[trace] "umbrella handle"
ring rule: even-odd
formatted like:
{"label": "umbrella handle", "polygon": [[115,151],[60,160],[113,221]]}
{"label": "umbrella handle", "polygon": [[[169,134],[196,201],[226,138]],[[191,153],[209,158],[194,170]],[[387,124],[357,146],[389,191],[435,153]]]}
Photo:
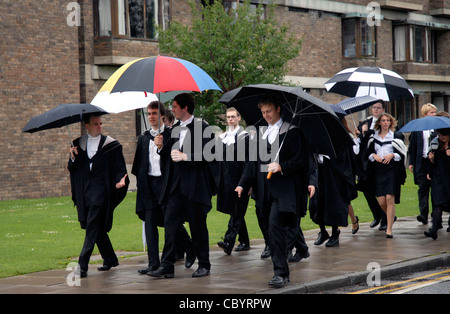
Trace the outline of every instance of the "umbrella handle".
{"label": "umbrella handle", "polygon": [[273,173],[274,172],[268,172],[267,177],[266,177],[268,181],[270,179]]}

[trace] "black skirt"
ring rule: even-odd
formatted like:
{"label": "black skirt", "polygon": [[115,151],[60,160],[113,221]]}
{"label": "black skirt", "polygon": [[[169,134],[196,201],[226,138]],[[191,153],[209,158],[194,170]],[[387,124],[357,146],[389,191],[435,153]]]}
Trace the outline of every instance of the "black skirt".
{"label": "black skirt", "polygon": [[376,196],[384,196],[389,194],[394,195],[399,194],[400,187],[401,185],[398,178],[396,174],[396,169],[394,159],[389,164],[385,164],[374,161],[373,163],[374,173],[374,187]]}

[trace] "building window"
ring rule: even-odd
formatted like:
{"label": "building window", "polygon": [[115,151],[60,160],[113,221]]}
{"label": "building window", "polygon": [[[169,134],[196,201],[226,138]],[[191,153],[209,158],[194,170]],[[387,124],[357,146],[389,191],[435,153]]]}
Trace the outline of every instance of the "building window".
{"label": "building window", "polygon": [[434,33],[430,28],[416,25],[398,25],[394,27],[394,61],[432,62],[436,62],[435,51],[435,44]]}
{"label": "building window", "polygon": [[367,19],[363,18],[350,18],[348,19],[343,19],[342,27],[343,49],[343,56],[346,58],[375,57],[376,57],[376,26],[369,26],[367,23]]}
{"label": "building window", "polygon": [[123,37],[132,38],[157,39],[157,27],[160,26],[164,29],[168,25],[169,19],[170,0],[94,0],[95,26],[95,33],[97,37]]}

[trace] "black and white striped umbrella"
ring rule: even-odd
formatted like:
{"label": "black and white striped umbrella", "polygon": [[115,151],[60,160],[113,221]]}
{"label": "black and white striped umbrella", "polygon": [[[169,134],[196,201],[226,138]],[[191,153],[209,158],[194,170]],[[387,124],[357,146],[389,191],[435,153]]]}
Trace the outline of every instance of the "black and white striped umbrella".
{"label": "black and white striped umbrella", "polygon": [[361,66],[362,67],[348,68],[337,73],[329,80],[325,84],[327,91],[351,97],[356,97],[369,95],[382,100],[389,101],[413,98],[414,96],[412,89],[408,84],[401,76],[394,72],[389,70],[377,67],[373,67]]}

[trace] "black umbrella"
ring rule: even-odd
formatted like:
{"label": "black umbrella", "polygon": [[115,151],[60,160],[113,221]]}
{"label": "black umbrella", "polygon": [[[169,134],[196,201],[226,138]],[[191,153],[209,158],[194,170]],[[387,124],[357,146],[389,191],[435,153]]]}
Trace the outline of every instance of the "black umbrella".
{"label": "black umbrella", "polygon": [[22,131],[23,132],[33,133],[38,131],[62,127],[74,123],[81,122],[84,115],[92,113],[101,114],[107,114],[108,112],[103,109],[93,105],[89,104],[62,104],[38,116],[36,116],[30,119]]}
{"label": "black umbrella", "polygon": [[235,107],[240,113],[248,125],[262,126],[266,124],[258,107],[258,104],[262,97],[269,95],[276,97],[279,101],[282,109],[281,112],[283,120],[298,126],[302,129],[313,152],[324,154],[331,156],[336,156],[336,152],[349,143],[351,143],[351,138],[342,123],[329,104],[308,94],[298,87],[292,87],[269,84],[256,84],[254,85],[249,85],[235,89],[224,94],[219,101],[226,104],[227,107]]}

